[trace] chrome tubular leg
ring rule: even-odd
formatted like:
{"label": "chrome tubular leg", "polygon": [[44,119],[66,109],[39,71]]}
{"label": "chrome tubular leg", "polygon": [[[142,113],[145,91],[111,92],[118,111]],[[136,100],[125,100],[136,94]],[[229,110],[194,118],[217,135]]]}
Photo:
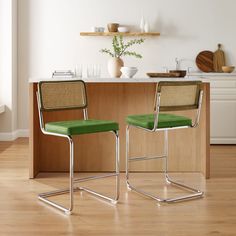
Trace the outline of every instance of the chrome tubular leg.
{"label": "chrome tubular leg", "polygon": [[[73,181],[74,175],[74,147],[72,137],[68,136],[69,143],[70,147],[70,180],[69,189],[60,190],[52,191],[45,193],[40,194],[38,195],[38,199],[60,210],[65,212],[67,214],[71,214],[73,209],[73,195],[74,191],[76,191],[79,189],[74,189],[74,185]],[[56,203],[46,198],[50,197],[63,194],[67,194],[65,193],[69,193],[70,199],[69,208],[67,208]]]}
{"label": "chrome tubular leg", "polygon": [[132,188],[130,188],[129,179],[129,125],[127,125],[126,128],[126,180],[127,188],[130,189]]}
{"label": "chrome tubular leg", "polygon": [[168,176],[168,130],[165,130],[164,133],[164,149],[165,161],[164,165],[165,165],[164,169],[164,173],[166,182],[170,184]]}
{"label": "chrome tubular leg", "polygon": [[[120,189],[119,167],[120,166],[119,147],[119,135],[118,131],[114,131],[113,133],[115,134],[116,138],[116,144],[115,165],[116,165],[115,169],[115,173],[100,176],[96,176],[88,177],[80,179],[74,179],[74,146],[72,137],[68,136],[69,143],[70,147],[70,169],[69,188],[67,189],[52,191],[44,193],[39,194],[38,196],[39,200],[40,200],[60,210],[65,212],[67,214],[71,214],[73,209],[74,203],[74,192],[76,191],[83,190],[96,196],[112,202],[113,203],[117,203],[118,199],[119,199]],[[88,188],[82,187],[74,187],[75,183],[104,178],[112,177],[115,176],[116,178],[116,193],[114,198],[107,197]],[[69,193],[69,208],[67,208],[56,203],[46,198],[63,194],[67,194],[65,193]]]}
{"label": "chrome tubular leg", "polygon": [[[119,142],[119,132],[117,131],[112,132],[115,134],[116,140],[115,161],[115,173],[101,176],[96,176],[88,177],[80,179],[74,179],[74,146],[72,137],[68,136],[69,143],[70,147],[70,171],[69,176],[70,174],[69,183],[69,189],[67,189],[52,191],[44,193],[38,195],[39,200],[40,200],[58,209],[63,211],[67,214],[71,214],[73,209],[74,203],[74,192],[76,191],[83,190],[96,196],[104,199],[110,201],[115,204],[118,201],[120,192],[120,178],[119,174],[120,170],[119,169],[120,163]],[[88,180],[100,179],[114,176],[117,177],[116,178],[116,190],[115,197],[113,198],[108,197],[94,191],[88,188],[82,187],[80,187],[74,188],[74,184],[79,182],[90,181]],[[46,198],[50,197],[63,194],[67,194],[65,193],[69,193],[69,208],[66,208]]]}
{"label": "chrome tubular leg", "polygon": [[115,134],[116,136],[116,196],[115,201],[118,201],[120,193],[120,152],[119,137],[119,133],[117,130]]}
{"label": "chrome tubular leg", "polygon": [[183,184],[178,183],[172,180],[171,179],[168,174],[168,130],[165,130],[164,133],[164,151],[166,156],[165,163],[165,170],[164,168],[166,182],[169,184],[172,184],[176,186],[195,193],[188,195],[187,195],[180,197],[165,199],[165,201],[169,203],[172,202],[182,201],[185,200],[199,197],[203,196],[203,192],[201,192],[201,191],[188,186]]}
{"label": "chrome tubular leg", "polygon": [[70,146],[70,203],[69,212],[72,212],[74,203],[74,196],[73,198],[74,190],[74,179],[73,181],[74,177],[74,147],[72,138],[70,136],[69,140]]}
{"label": "chrome tubular leg", "polygon": [[127,125],[126,130],[126,180],[127,188],[130,190],[132,190],[140,194],[153,199],[161,202],[164,201],[164,200],[153,195],[142,190],[137,188],[132,185],[131,184],[129,180],[129,164],[130,160],[129,155],[129,141],[130,139],[129,134],[130,136],[129,131],[129,125]]}
{"label": "chrome tubular leg", "polygon": [[132,186],[129,180],[129,160],[130,162],[129,153],[129,126],[127,126],[126,131],[126,181],[128,189],[130,189],[140,194],[153,199],[159,202],[163,202],[168,203],[180,201],[193,199],[196,198],[201,197],[203,196],[203,192],[201,192],[201,191],[185,185],[183,184],[178,183],[170,179],[169,175],[168,174],[168,130],[164,130],[164,154],[163,156],[165,160],[164,165],[164,171],[165,179],[168,184],[172,184],[178,187],[179,187],[194,193],[187,195],[179,197],[172,198],[168,198],[164,199],[142,190]]}
{"label": "chrome tubular leg", "polygon": [[[89,193],[106,200],[110,201],[114,204],[116,204],[119,198],[120,190],[120,179],[119,168],[120,164],[119,149],[119,132],[117,131],[112,132],[115,134],[116,140],[116,148],[115,153],[116,151],[115,158],[115,173],[101,176],[88,177],[84,179],[87,181],[95,179],[107,178],[115,176],[116,178],[116,190],[115,197],[113,198],[106,196],[93,190],[86,187],[79,187],[79,190],[82,190]],[[78,179],[73,182],[83,182],[83,179]]]}

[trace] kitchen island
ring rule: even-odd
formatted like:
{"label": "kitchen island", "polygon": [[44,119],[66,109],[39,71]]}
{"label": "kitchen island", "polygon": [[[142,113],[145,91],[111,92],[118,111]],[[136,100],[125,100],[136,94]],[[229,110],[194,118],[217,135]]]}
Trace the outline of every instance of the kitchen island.
{"label": "kitchen island", "polygon": [[[147,114],[153,112],[154,99],[156,84],[161,81],[183,81],[198,80],[195,78],[184,78],[180,79],[172,78],[144,78],[140,79],[136,78],[132,79],[110,78],[105,79],[99,78],[85,79],[88,97],[88,112],[89,118],[94,119],[113,120],[119,123],[120,127],[120,149],[121,171],[125,171],[125,119],[127,115],[136,114]],[[204,94],[200,123],[198,127],[194,129],[173,130],[169,134],[169,170],[175,172],[201,172],[206,178],[210,178],[210,85],[207,81],[203,81],[202,87]],[[40,129],[39,124],[36,95],[37,87],[38,82],[44,80],[56,80],[51,78],[31,78],[29,82],[30,96],[30,125],[30,178],[35,178],[39,172],[67,172],[69,169],[69,146],[67,140],[59,137],[43,135]],[[98,133],[78,136],[74,138],[76,143],[75,148],[75,171],[92,172],[105,172],[114,170],[115,153],[114,146],[115,138],[109,133]],[[140,156],[161,154],[163,147],[163,132],[151,134],[138,130],[134,130],[132,134],[130,155]],[[83,118],[82,111],[69,110],[68,111],[46,112],[44,116],[44,121],[54,121]],[[134,164],[135,170],[144,171],[160,171],[162,166],[162,160],[154,160],[147,163],[139,162]],[[194,117],[196,111],[174,112],[177,114],[182,114],[190,117]]]}

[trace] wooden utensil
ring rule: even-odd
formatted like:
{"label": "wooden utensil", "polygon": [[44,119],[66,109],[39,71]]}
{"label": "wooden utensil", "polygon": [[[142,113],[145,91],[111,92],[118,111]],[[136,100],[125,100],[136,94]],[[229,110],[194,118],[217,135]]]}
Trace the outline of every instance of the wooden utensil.
{"label": "wooden utensil", "polygon": [[213,59],[214,53],[210,51],[205,50],[207,51],[203,51],[198,54],[196,58],[196,64],[199,69],[204,72],[214,72],[213,61]]}
{"label": "wooden utensil", "polygon": [[169,70],[170,73],[179,73],[180,74],[179,77],[185,77],[187,73],[187,71],[185,70]]}
{"label": "wooden utensil", "polygon": [[119,24],[117,23],[109,23],[107,26],[109,32],[118,32],[118,30]]}
{"label": "wooden utensil", "polygon": [[222,72],[222,67],[226,65],[225,60],[225,56],[224,52],[221,48],[222,45],[220,44],[218,44],[218,51],[217,49],[214,53],[213,61],[214,69],[215,72]]}
{"label": "wooden utensil", "polygon": [[147,75],[151,78],[168,78],[175,77],[173,78],[177,77],[180,77],[180,73],[175,73],[171,72],[173,73],[147,73]]}
{"label": "wooden utensil", "polygon": [[222,71],[225,73],[232,73],[234,71],[235,67],[236,66],[222,66]]}

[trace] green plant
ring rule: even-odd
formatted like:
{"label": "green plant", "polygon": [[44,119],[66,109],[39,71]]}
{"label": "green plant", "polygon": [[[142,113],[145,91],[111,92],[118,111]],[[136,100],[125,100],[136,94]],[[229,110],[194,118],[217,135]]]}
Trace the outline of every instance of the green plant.
{"label": "green plant", "polygon": [[132,45],[139,44],[143,43],[145,39],[136,39],[128,41],[125,45],[122,34],[117,36],[114,36],[112,42],[113,52],[109,49],[101,49],[100,52],[105,53],[111,56],[112,57],[120,58],[122,56],[133,56],[137,58],[142,58],[142,55],[137,53],[133,51],[128,51],[126,50],[132,46]]}

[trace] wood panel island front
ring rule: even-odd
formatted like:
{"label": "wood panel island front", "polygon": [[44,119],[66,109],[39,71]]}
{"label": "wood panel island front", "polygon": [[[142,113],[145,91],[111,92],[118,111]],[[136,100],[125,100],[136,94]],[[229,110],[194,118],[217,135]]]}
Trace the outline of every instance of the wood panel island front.
{"label": "wood panel island front", "polygon": [[[125,171],[125,119],[127,115],[136,114],[149,114],[153,112],[154,97],[156,84],[161,81],[184,81],[197,80],[189,78],[177,79],[171,78],[165,79],[161,78],[125,79],[121,78],[117,79],[113,78],[107,79],[93,79],[85,78],[88,97],[88,112],[89,118],[94,119],[113,120],[119,123],[120,129],[120,149],[121,171]],[[208,82],[203,82],[202,86],[204,93],[200,123],[197,128],[170,131],[169,138],[169,170],[175,172],[201,172],[206,178],[210,178],[210,86]],[[57,80],[52,78],[44,79],[30,79],[30,101],[29,105],[30,119],[30,178],[35,178],[39,172],[67,172],[69,169],[69,147],[68,142],[64,139],[59,137],[43,135],[40,129],[37,106],[36,94],[38,82],[44,80]],[[107,133],[81,135],[73,138],[76,142],[75,149],[75,171],[90,172],[105,172],[114,170],[115,153],[114,146],[115,140],[111,134]],[[131,151],[131,155],[140,156],[161,154],[163,147],[163,136],[162,132],[153,134],[145,133],[135,129],[132,133]],[[83,117],[81,111],[69,110],[68,111],[46,112],[44,115],[44,121],[56,121],[72,119],[79,119]],[[162,166],[162,160],[154,160],[147,163],[139,162],[134,164],[135,170],[144,171],[160,171]],[[175,113],[193,117],[195,111],[174,112]]]}

